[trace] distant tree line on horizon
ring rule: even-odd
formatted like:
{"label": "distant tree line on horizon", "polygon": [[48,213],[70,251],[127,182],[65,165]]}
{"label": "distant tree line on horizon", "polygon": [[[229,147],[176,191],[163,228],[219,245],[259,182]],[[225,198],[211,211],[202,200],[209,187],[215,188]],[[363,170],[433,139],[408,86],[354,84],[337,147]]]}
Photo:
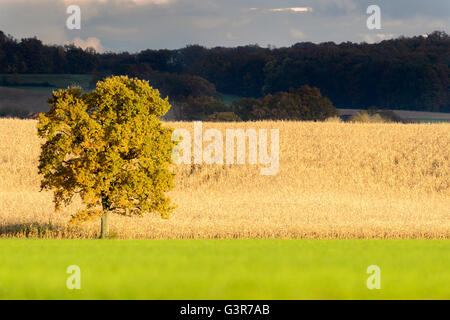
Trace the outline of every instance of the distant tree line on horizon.
{"label": "distant tree line on horizon", "polygon": [[[46,46],[36,38],[18,40],[0,31],[0,73],[46,73],[93,74],[96,81],[110,75],[127,75],[149,80],[153,86],[179,104],[191,99],[219,98],[221,93],[253,99],[266,100],[266,107],[274,96],[297,92],[303,85],[320,89],[321,96],[329,98],[335,106],[345,108],[367,108],[373,106],[382,109],[401,109],[450,112],[449,68],[450,64],[450,37],[444,32],[434,32],[426,37],[420,36],[408,38],[402,37],[375,44],[357,43],[300,43],[284,48],[264,48],[254,45],[231,48],[218,47],[209,49],[194,44],[178,50],[146,50],[133,54],[127,52],[99,54],[92,49],[83,50],[72,45],[58,46]],[[250,114],[256,115],[253,109],[241,110],[242,105],[233,107],[244,112],[238,116],[245,118]],[[216,106],[219,112],[225,112],[221,106]],[[280,110],[271,114],[281,114]]]}

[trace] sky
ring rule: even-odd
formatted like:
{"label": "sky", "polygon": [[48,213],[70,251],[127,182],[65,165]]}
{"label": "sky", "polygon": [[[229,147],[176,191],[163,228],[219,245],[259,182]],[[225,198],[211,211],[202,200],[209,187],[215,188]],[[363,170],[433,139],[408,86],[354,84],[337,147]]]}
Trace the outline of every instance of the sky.
{"label": "sky", "polygon": [[[208,47],[222,46],[231,47],[240,45],[257,44],[264,47],[269,45],[278,47],[290,46],[298,42],[312,42],[316,43],[332,41],[338,43],[347,41],[372,43],[400,36],[424,35],[436,30],[450,32],[450,0],[268,0],[0,0],[0,30],[19,39],[36,36],[47,44],[64,44],[73,43],[84,48],[90,46],[101,52],[109,51],[118,52],[126,51],[135,52],[145,49],[178,49],[194,43]],[[71,30],[66,27],[66,20],[70,17],[66,8],[71,5],[78,5],[81,10],[81,29]],[[370,15],[366,13],[369,5],[378,5],[381,10],[381,29],[369,30],[366,22]]]}

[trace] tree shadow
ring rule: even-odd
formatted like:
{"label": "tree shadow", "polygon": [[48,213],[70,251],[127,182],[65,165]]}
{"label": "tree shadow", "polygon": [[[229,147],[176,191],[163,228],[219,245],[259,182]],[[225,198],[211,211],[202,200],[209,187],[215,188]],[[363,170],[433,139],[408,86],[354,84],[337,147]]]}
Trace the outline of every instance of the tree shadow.
{"label": "tree shadow", "polygon": [[27,223],[17,223],[0,225],[0,238],[58,238],[60,239],[65,238],[74,239],[87,238],[91,238],[93,235],[88,235],[84,233],[81,229],[75,226],[66,226],[62,225],[54,224],[50,222],[46,223],[31,222]]}

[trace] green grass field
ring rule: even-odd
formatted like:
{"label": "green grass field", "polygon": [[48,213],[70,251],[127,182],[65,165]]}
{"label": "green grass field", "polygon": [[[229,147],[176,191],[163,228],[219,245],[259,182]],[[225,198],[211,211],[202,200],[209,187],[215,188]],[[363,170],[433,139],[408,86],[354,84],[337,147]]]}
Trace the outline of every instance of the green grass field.
{"label": "green grass field", "polygon": [[[446,240],[242,240],[160,240],[127,241],[115,240],[106,241],[62,240],[0,240],[0,299],[317,299],[450,299],[450,241]],[[369,290],[365,284],[369,275],[365,272],[369,265],[378,265],[381,270],[381,290]],[[69,265],[78,265],[81,270],[81,290],[68,290],[65,283],[70,275],[65,272]]]}

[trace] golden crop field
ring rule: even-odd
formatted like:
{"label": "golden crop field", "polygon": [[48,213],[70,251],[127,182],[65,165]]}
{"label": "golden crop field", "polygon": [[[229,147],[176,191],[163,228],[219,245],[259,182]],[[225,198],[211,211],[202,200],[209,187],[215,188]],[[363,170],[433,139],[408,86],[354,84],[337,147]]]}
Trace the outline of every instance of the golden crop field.
{"label": "golden crop field", "polygon": [[[177,207],[170,219],[164,220],[154,215],[141,218],[112,217],[111,231],[118,238],[176,239],[181,238],[439,238],[448,239],[450,235],[450,124],[376,124],[293,122],[252,122],[248,123],[203,123],[203,129],[216,128],[223,131],[234,128],[279,129],[280,158],[278,175],[260,176],[260,165],[176,165],[177,187],[169,194]],[[68,220],[81,204],[76,202],[59,213],[54,213],[51,192],[39,192],[40,179],[37,173],[37,164],[40,151],[40,142],[36,135],[36,120],[0,119],[0,237],[85,238],[99,237],[99,219],[80,226],[68,226]],[[175,128],[193,129],[193,123],[167,123]]]}

